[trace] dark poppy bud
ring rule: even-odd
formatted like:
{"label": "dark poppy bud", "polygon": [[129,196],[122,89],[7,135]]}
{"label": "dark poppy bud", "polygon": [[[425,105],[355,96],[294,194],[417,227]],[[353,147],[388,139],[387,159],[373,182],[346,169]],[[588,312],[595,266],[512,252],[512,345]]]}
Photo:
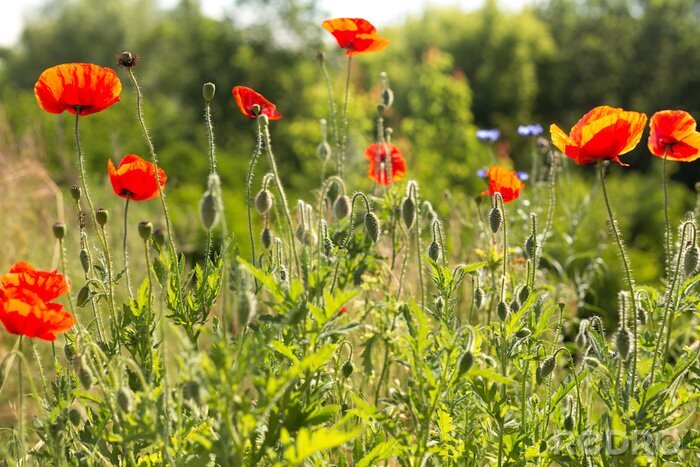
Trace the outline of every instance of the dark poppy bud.
{"label": "dark poppy bud", "polygon": [[598,359],[594,357],[588,356],[583,357],[583,362],[593,369],[599,367],[600,363]]}
{"label": "dark poppy bud", "polygon": [[536,385],[538,385],[542,384],[543,378],[541,372],[541,368],[539,365],[536,369],[535,373],[536,379]]}
{"label": "dark poppy bud", "polygon": [[261,241],[265,249],[269,249],[271,247],[272,237],[271,230],[270,232],[269,228],[264,228],[261,233]]}
{"label": "dark poppy bud", "polygon": [[255,198],[255,207],[259,214],[264,214],[270,210],[272,206],[273,202],[272,195],[270,191],[266,189],[261,189],[257,194]]}
{"label": "dark poppy bud", "polygon": [[300,222],[297,226],[295,233],[296,238],[301,242],[304,242],[304,237],[305,239],[306,232],[303,225]]}
{"label": "dark poppy bud", "polygon": [[516,299],[513,299],[510,304],[509,306],[511,311],[515,312],[519,311],[521,306],[520,302]]}
{"label": "dark poppy bud", "polygon": [[89,390],[92,386],[92,380],[93,376],[91,371],[87,365],[82,364],[78,370],[78,378],[80,382],[85,390]]}
{"label": "dark poppy bud", "polygon": [[200,201],[200,218],[203,225],[206,230],[210,230],[215,226],[219,219],[218,200],[214,193],[210,191],[206,191],[203,195]]}
{"label": "dark poppy bud", "polygon": [[68,417],[72,425],[77,426],[79,426],[82,422],[84,418],[82,413],[78,408],[74,407],[70,409],[68,413]]}
{"label": "dark poppy bud", "polygon": [[440,244],[434,241],[430,243],[428,250],[428,255],[430,259],[437,262],[440,259],[441,255],[441,248]]}
{"label": "dark poppy bud", "polygon": [[441,296],[436,297],[435,302],[434,301],[435,308],[438,312],[442,312],[444,310],[445,306],[445,301],[444,297],[440,295]]}
{"label": "dark poppy bud", "polygon": [[526,302],[530,295],[531,291],[530,292],[530,288],[528,285],[524,285],[520,290],[518,294],[518,300],[522,303]]}
{"label": "dark poppy bud", "polygon": [[524,253],[526,258],[528,259],[532,259],[535,257],[536,249],[536,240],[534,236],[535,235],[530,235],[527,239],[525,244]]}
{"label": "dark poppy bud", "polygon": [[695,274],[698,269],[698,265],[700,258],[700,248],[693,246],[689,246],[691,247],[686,248],[684,255],[684,272],[686,276],[691,276]]}
{"label": "dark poppy bud", "polygon": [[140,57],[136,54],[128,51],[124,51],[119,55],[117,59],[117,63],[120,67],[127,68],[131,68],[135,67],[138,63]]}
{"label": "dark poppy bud", "polygon": [[70,193],[72,197],[75,201],[79,201],[81,197],[81,188],[76,185],[72,185],[70,189]]}
{"label": "dark poppy bud", "polygon": [[332,149],[330,145],[327,141],[322,141],[317,147],[317,154],[319,158],[323,161],[328,161],[330,158],[332,154]]}
{"label": "dark poppy bud", "polygon": [[616,335],[615,342],[617,351],[621,361],[627,361],[629,357],[632,339],[632,336],[630,332],[627,328],[622,328],[624,329],[620,329]]}
{"label": "dark poppy bud", "polygon": [[374,212],[366,213],[364,221],[365,229],[368,235],[375,244],[378,240],[380,232],[380,222],[378,218]]}
{"label": "dark poppy bud", "polygon": [[517,338],[522,339],[528,338],[531,334],[531,331],[527,328],[523,328],[519,330],[515,334]]}
{"label": "dark poppy bud", "polygon": [[647,321],[647,316],[645,310],[642,308],[638,308],[637,311],[637,318],[639,322],[643,325],[645,325]]}
{"label": "dark poppy bud", "polygon": [[74,342],[66,341],[66,343],[64,346],[64,353],[68,361],[72,361],[76,354]]}
{"label": "dark poppy bud", "polygon": [[191,380],[184,383],[182,389],[182,393],[184,398],[195,402],[200,405],[202,397],[202,388],[198,381]]}
{"label": "dark poppy bud", "polygon": [[323,244],[324,254],[328,257],[332,256],[334,246],[332,241],[330,237],[326,236],[323,240]]}
{"label": "dark poppy bud", "polygon": [[341,369],[343,377],[346,379],[350,377],[354,371],[354,367],[351,361],[349,360],[343,364]]}
{"label": "dark poppy bud", "polygon": [[414,200],[410,196],[405,198],[402,204],[401,211],[401,215],[405,225],[406,225],[407,229],[411,228],[415,220],[416,214],[416,206]]}
{"label": "dark poppy bud", "polygon": [[208,82],[203,85],[203,97],[206,102],[211,102],[215,94],[216,89],[214,84],[210,82]]}
{"label": "dark poppy bud", "polygon": [[81,249],[79,253],[79,257],[81,266],[84,272],[88,273],[90,269],[90,263],[89,254],[87,250],[85,249]]}
{"label": "dark poppy bud", "polygon": [[333,210],[336,220],[341,220],[348,216],[350,212],[351,206],[351,199],[346,195],[338,197],[334,204]]}
{"label": "dark poppy bud", "polygon": [[484,299],[485,297],[485,293],[483,289],[481,288],[477,288],[474,292],[474,303],[476,308],[479,309],[483,306]]}
{"label": "dark poppy bud", "polygon": [[317,51],[316,56],[317,60],[322,63],[325,59],[325,55],[324,52],[320,51]]}
{"label": "dark poppy bud", "polygon": [[124,387],[120,387],[116,394],[117,404],[120,409],[123,413],[127,413],[131,412],[132,408],[133,397],[130,390]]}
{"label": "dark poppy bud", "polygon": [[491,211],[489,215],[489,221],[490,227],[493,233],[497,233],[501,227],[502,221],[502,214],[498,208],[499,207],[494,207]]}
{"label": "dark poppy bud", "polygon": [[76,304],[80,307],[84,306],[87,302],[89,298],[90,294],[90,291],[88,286],[86,285],[81,288],[77,296]]}
{"label": "dark poppy bud", "polygon": [[153,239],[154,241],[159,247],[164,245],[165,243],[165,235],[163,230],[159,228],[158,228],[153,231]]}
{"label": "dark poppy bud", "polygon": [[508,316],[510,312],[508,305],[504,302],[500,302],[497,307],[497,314],[498,318],[502,321],[505,321]]}
{"label": "dark poppy bud", "polygon": [[153,232],[153,226],[151,222],[149,221],[142,221],[138,224],[138,228],[139,236],[144,240],[149,240]]}
{"label": "dark poppy bud", "polygon": [[458,373],[460,376],[468,372],[472,366],[474,362],[473,354],[469,351],[465,351],[461,356],[458,365]]}
{"label": "dark poppy bud", "polygon": [[541,378],[543,379],[549,376],[553,371],[555,367],[556,363],[554,356],[549,356],[543,360],[539,368]]}
{"label": "dark poppy bud", "polygon": [[570,431],[573,429],[574,425],[574,420],[570,413],[564,418],[564,422],[563,425],[565,430]]}
{"label": "dark poppy bud", "polygon": [[66,224],[62,222],[55,222],[52,227],[53,235],[54,235],[56,239],[61,240],[65,237],[66,231]]}
{"label": "dark poppy bud", "polygon": [[104,208],[100,208],[95,211],[96,220],[99,225],[102,226],[106,225],[109,215],[108,210]]}

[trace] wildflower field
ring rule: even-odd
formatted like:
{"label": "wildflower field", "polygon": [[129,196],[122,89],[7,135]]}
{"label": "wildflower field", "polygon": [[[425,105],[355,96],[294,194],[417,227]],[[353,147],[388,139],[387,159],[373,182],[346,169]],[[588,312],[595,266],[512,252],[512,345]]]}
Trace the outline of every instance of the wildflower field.
{"label": "wildflower field", "polygon": [[[35,205],[58,199],[58,217],[31,230],[4,231],[7,268],[0,275],[0,465],[248,466],[267,465],[415,466],[470,465],[694,466],[700,464],[700,315],[699,180],[694,191],[670,182],[669,173],[700,158],[700,136],[693,115],[678,107],[646,113],[601,103],[570,121],[524,122],[517,129],[522,157],[505,156],[499,128],[474,130],[469,144],[480,159],[457,164],[429,167],[405,154],[412,142],[398,129],[392,109],[400,99],[385,71],[353,87],[356,63],[380,55],[392,45],[366,18],[334,18],[315,26],[330,33],[333,46],[314,56],[320,90],[317,107],[308,109],[317,137],[311,148],[312,169],[294,173],[282,162],[298,144],[277,139],[285,124],[284,95],[258,91],[243,81],[225,88],[206,81],[197,90],[203,144],[196,149],[209,166],[194,200],[182,181],[188,169],[148,131],[160,115],[139,75],[150,56],[115,49],[116,63],[58,62],[36,76],[33,101],[22,110],[29,118],[52,118],[69,137],[73,183],[51,183],[52,195]],[[92,125],[122,107],[129,110],[109,124],[134,127],[140,141],[91,166],[92,142],[105,138]],[[253,153],[233,150],[245,169],[237,173],[219,151],[214,111],[220,104],[236,110],[228,116],[247,138]],[[627,246],[632,224],[655,224],[656,219],[632,212],[628,200],[630,183],[647,192],[639,203],[658,215],[660,230],[652,253]],[[2,219],[23,215],[20,202],[39,190],[18,181],[6,195]],[[625,161],[636,148],[659,170],[642,180]],[[465,165],[480,188],[447,184]],[[408,126],[429,140],[431,128],[414,119]],[[290,181],[302,178],[313,189],[289,191]],[[421,104],[448,108],[451,94]],[[451,141],[435,116],[436,141]],[[443,59],[431,48],[425,66]],[[232,193],[244,210],[227,208]],[[355,136],[362,131],[372,136],[368,145]],[[352,91],[363,84],[369,91],[356,97]]]}

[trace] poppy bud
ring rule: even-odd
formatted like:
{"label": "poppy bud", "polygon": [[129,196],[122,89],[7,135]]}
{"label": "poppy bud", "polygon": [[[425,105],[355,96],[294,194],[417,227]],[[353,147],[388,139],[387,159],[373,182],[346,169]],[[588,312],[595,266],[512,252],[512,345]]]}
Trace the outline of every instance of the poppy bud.
{"label": "poppy bud", "polygon": [[530,295],[530,288],[527,284],[520,289],[520,290],[518,294],[518,300],[522,303],[526,302]]}
{"label": "poppy bud", "polygon": [[535,257],[536,249],[536,240],[534,236],[535,235],[530,235],[527,239],[525,244],[524,253],[526,258],[528,259],[532,259]]}
{"label": "poppy bud", "polygon": [[326,236],[325,238],[324,236],[323,242],[324,254],[328,257],[332,256],[334,246],[332,241],[330,237]]}
{"label": "poppy bud", "polygon": [[200,217],[203,225],[206,230],[210,230],[215,226],[218,221],[219,216],[218,207],[218,203],[215,195],[211,191],[206,191],[203,195],[200,201]]}
{"label": "poppy bud", "polygon": [[434,303],[436,310],[441,313],[444,309],[445,305],[445,300],[441,295],[437,297],[436,298]]}
{"label": "poppy bud", "polygon": [[479,310],[482,306],[484,301],[485,295],[485,291],[481,288],[477,288],[474,292],[474,299],[475,307]]}
{"label": "poppy bud", "polygon": [[549,376],[553,371],[555,367],[556,363],[554,356],[549,356],[543,360],[541,364],[538,368],[541,378],[543,379]]}
{"label": "poppy bud", "polygon": [[645,310],[642,308],[638,308],[637,311],[637,318],[639,322],[643,325],[645,325],[647,321],[647,318]]}
{"label": "poppy bud", "polygon": [[325,59],[325,55],[324,52],[320,51],[317,51],[316,57],[319,62],[323,63]]}
{"label": "poppy bud", "polygon": [[510,306],[511,311],[515,312],[519,311],[521,306],[519,301],[517,299],[513,299],[510,304],[509,306]]}
{"label": "poppy bud", "polygon": [[66,231],[66,227],[65,223],[61,222],[55,222],[52,227],[53,235],[54,235],[56,239],[61,240],[65,237]]}
{"label": "poppy bud", "polygon": [[353,363],[349,360],[343,364],[341,369],[343,377],[346,379],[350,377],[354,370]]}
{"label": "poppy bud", "polygon": [[165,243],[165,235],[163,230],[159,228],[158,228],[153,231],[153,237],[155,244],[159,246],[159,247],[164,245]]}
{"label": "poppy bud", "polygon": [[700,257],[700,249],[694,246],[690,246],[685,250],[684,257],[684,272],[686,276],[690,276],[694,275],[697,271]]}
{"label": "poppy bud", "polygon": [[215,94],[216,89],[214,84],[210,82],[208,82],[203,85],[203,96],[206,102],[211,102]]}
{"label": "poppy bud", "polygon": [[136,54],[132,53],[128,51],[124,51],[118,56],[117,61],[118,65],[124,68],[131,68],[135,67],[138,63],[140,57]]}
{"label": "poppy bud", "polygon": [[500,211],[496,206],[491,211],[489,215],[489,219],[490,227],[493,233],[497,233],[501,227],[502,221],[502,215]]}
{"label": "poppy bud", "polygon": [[99,225],[102,226],[106,225],[109,215],[108,210],[104,208],[100,208],[95,211],[96,220]]}
{"label": "poppy bud", "polygon": [[497,314],[498,318],[502,321],[505,321],[510,311],[508,305],[504,302],[499,302],[498,306],[497,307]]}
{"label": "poppy bud", "polygon": [[131,412],[132,408],[132,404],[133,398],[131,394],[130,390],[124,387],[120,387],[116,394],[117,404],[119,408],[120,408],[122,412],[127,413]]}
{"label": "poppy bud", "polygon": [[87,250],[83,248],[83,249],[80,250],[79,255],[80,263],[85,273],[88,273],[90,269],[90,263],[89,254]]}
{"label": "poppy bud", "polygon": [[242,293],[239,297],[237,309],[237,317],[238,325],[243,329],[256,314],[256,300],[254,295],[250,292],[247,291]]}
{"label": "poppy bud", "polygon": [[138,230],[140,237],[144,240],[148,240],[151,236],[153,232],[153,226],[151,222],[149,221],[141,221],[138,225]]}
{"label": "poppy bud", "polygon": [[323,161],[328,161],[330,158],[332,154],[332,150],[330,145],[327,141],[323,141],[317,146],[317,150],[316,151],[319,158]]}
{"label": "poppy bud", "polygon": [[184,383],[182,389],[183,398],[191,400],[199,404],[201,403],[202,394],[202,390],[201,386],[198,381],[191,380]]}
{"label": "poppy bud", "polygon": [[87,302],[89,298],[90,292],[89,287],[85,284],[80,290],[77,296],[76,304],[80,307],[84,306]]}
{"label": "poppy bud", "polygon": [[79,201],[81,197],[81,188],[76,185],[72,185],[70,189],[70,193],[72,197],[75,201]]}
{"label": "poppy bud", "polygon": [[374,212],[367,212],[365,216],[364,222],[365,228],[371,240],[375,243],[377,243],[380,232],[380,222],[378,218]]}
{"label": "poppy bud", "polygon": [[67,341],[66,340],[66,344],[64,346],[64,353],[66,357],[67,360],[72,361],[76,354],[75,350],[75,346],[73,342]]}
{"label": "poppy bud", "polygon": [[389,88],[387,88],[382,91],[381,96],[381,105],[383,105],[385,109],[386,109],[390,108],[393,102],[394,98],[394,94],[393,91]]}
{"label": "poppy bud", "polygon": [[616,348],[619,356],[622,361],[627,361],[629,357],[632,338],[630,331],[625,328],[623,328],[618,331],[615,338]]}
{"label": "poppy bud", "polygon": [[517,331],[515,335],[516,335],[517,338],[522,339],[528,338],[531,334],[531,331],[527,328],[526,327]]}
{"label": "poppy bud", "polygon": [[82,362],[78,371],[78,378],[85,390],[89,390],[91,388],[93,375],[89,367]]}
{"label": "poppy bud", "polygon": [[474,359],[473,354],[469,351],[465,351],[460,358],[458,365],[458,373],[460,376],[468,372],[474,363]]}
{"label": "poppy bud", "polygon": [[269,228],[265,228],[262,230],[261,237],[261,241],[265,249],[269,249],[271,245],[272,240],[272,236],[271,232]]}
{"label": "poppy bud", "polygon": [[542,137],[538,137],[536,141],[536,144],[539,151],[544,154],[545,153],[549,152],[550,148],[550,143],[546,138]]}
{"label": "poppy bud", "polygon": [[335,202],[333,208],[334,215],[337,220],[341,220],[348,216],[350,212],[351,206],[351,200],[347,195],[343,195],[338,198]]}
{"label": "poppy bud", "polygon": [[598,359],[594,357],[586,356],[583,359],[584,363],[586,363],[589,367],[594,368],[600,367],[600,363]]}
{"label": "poppy bud", "polygon": [[270,191],[266,189],[261,189],[257,194],[255,198],[255,207],[259,214],[264,214],[271,209],[273,201],[272,200],[272,195]]}
{"label": "poppy bud", "polygon": [[296,238],[301,242],[303,242],[305,237],[305,230],[302,224],[300,222],[297,227],[295,233]]}
{"label": "poppy bud", "polygon": [[408,230],[411,228],[415,220],[416,212],[416,206],[414,200],[410,196],[405,198],[402,204],[401,211],[401,216]]}
{"label": "poppy bud", "polygon": [[83,414],[78,408],[74,407],[69,410],[68,417],[70,421],[74,426],[78,426],[81,424],[84,419]]}
{"label": "poppy bud", "polygon": [[430,243],[428,250],[428,255],[430,259],[437,262],[440,258],[441,254],[441,249],[440,244],[434,241]]}
{"label": "poppy bud", "polygon": [[574,424],[574,420],[570,413],[565,417],[563,425],[565,430],[570,431],[573,429]]}
{"label": "poppy bud", "polygon": [[256,103],[257,104],[253,104],[250,108],[251,112],[256,116],[260,116],[261,110],[262,110],[260,105]]}

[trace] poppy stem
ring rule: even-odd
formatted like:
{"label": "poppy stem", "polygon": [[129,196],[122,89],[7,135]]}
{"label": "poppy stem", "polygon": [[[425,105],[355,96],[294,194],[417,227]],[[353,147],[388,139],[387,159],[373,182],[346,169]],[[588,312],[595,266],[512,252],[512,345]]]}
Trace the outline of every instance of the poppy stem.
{"label": "poppy stem", "polygon": [[[18,465],[22,465],[26,459],[26,450],[24,432],[24,402],[23,371],[23,362],[21,357],[20,360],[18,367],[18,432],[19,448]],[[20,335],[18,341],[18,352],[20,356],[22,355],[22,349],[23,335]]]}
{"label": "poppy stem", "polygon": [[494,196],[496,204],[500,209],[502,214],[503,220],[502,222],[503,226],[503,277],[502,298],[505,302],[505,295],[504,291],[507,283],[508,251],[507,223],[507,218],[503,200],[501,193],[497,192]]}
{"label": "poppy stem", "polygon": [[[634,283],[628,258],[625,251],[622,239],[621,233],[611,207],[605,181],[605,172],[603,163],[601,161],[598,165],[598,170],[605,204],[609,215],[610,227],[616,241],[625,272],[627,285],[629,290],[632,310],[636,310],[636,296],[634,290]],[[637,319],[632,319],[632,326],[633,342],[632,347],[631,378],[632,378],[630,386],[634,388],[637,375]]]}
{"label": "poppy stem", "polygon": [[104,246],[105,260],[107,268],[108,292],[108,299],[111,315],[113,337],[116,341],[118,347],[120,347],[121,337],[120,339],[119,331],[120,327],[116,311],[114,295],[114,280],[112,258],[108,245],[107,238],[107,234],[104,224],[100,228],[104,242]]}
{"label": "poppy stem", "polygon": [[327,89],[329,101],[330,118],[331,126],[331,131],[333,138],[334,147],[337,151],[339,147],[338,132],[337,128],[335,100],[334,101],[333,90],[329,73],[326,64],[325,59],[322,55],[320,59],[320,64]]}
{"label": "poppy stem", "polygon": [[348,134],[348,108],[350,84],[351,70],[352,56],[348,56],[345,89],[345,95],[343,113],[343,124],[342,145],[342,149],[339,162],[338,171],[339,176],[342,177],[346,157]]}
{"label": "poppy stem", "polygon": [[129,271],[129,264],[128,253],[127,238],[128,216],[129,203],[130,199],[126,198],[124,213],[124,224],[123,247],[123,258],[127,289],[130,299],[134,298],[133,296]]}
{"label": "poppy stem", "polygon": [[664,232],[665,246],[665,258],[664,262],[666,275],[667,280],[671,274],[672,252],[672,234],[670,224],[668,202],[667,160],[668,152],[668,146],[665,146],[664,155],[662,165],[662,170],[664,202],[664,210],[665,228]]}
{"label": "poppy stem", "polygon": [[[364,201],[367,213],[371,212],[371,208],[367,197],[363,192],[358,192],[353,195],[351,202],[351,209],[349,219],[350,229],[343,241],[341,249],[347,252],[347,247],[351,238],[354,236],[355,230],[355,222],[354,218],[355,212],[355,204],[358,198],[360,198]],[[331,295],[335,288],[337,282],[337,278],[341,260],[341,257],[337,258],[330,290]]]}
{"label": "poppy stem", "polygon": [[88,203],[89,210],[91,214],[94,226],[98,226],[95,211],[87,186],[84,162],[84,157],[81,146],[79,134],[79,118],[81,109],[78,105],[75,109],[74,132],[74,136],[78,157],[79,169],[82,188]]}
{"label": "poppy stem", "polygon": [[[422,252],[420,240],[421,234],[420,221],[416,218],[414,233],[416,248],[416,252],[418,264],[418,269],[420,286],[421,296],[421,306],[424,311],[425,309],[425,290],[423,269]],[[415,206],[419,206],[418,191],[414,184],[411,191],[414,198]]]}
{"label": "poppy stem", "polygon": [[260,119],[257,119],[257,125],[258,129],[257,134],[257,142],[252,156],[250,162],[246,180],[246,205],[248,225],[249,236],[251,247],[252,264],[257,267],[257,259],[255,251],[255,244],[252,221],[252,188],[255,166],[262,150],[263,140],[263,134]]}

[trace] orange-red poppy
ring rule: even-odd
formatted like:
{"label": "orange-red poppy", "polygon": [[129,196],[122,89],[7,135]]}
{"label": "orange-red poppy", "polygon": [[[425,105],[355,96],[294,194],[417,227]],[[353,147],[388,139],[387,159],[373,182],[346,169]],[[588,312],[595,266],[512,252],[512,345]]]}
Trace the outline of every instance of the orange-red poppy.
{"label": "orange-red poppy", "polygon": [[379,36],[375,28],[371,23],[364,19],[358,18],[337,18],[324,21],[321,25],[334,36],[340,47],[346,50],[346,54],[350,56],[361,53],[373,52],[382,50],[389,44],[388,40]]}
{"label": "orange-red poppy", "polygon": [[650,120],[650,133],[648,141],[648,148],[653,155],[660,157],[666,157],[670,160],[686,162],[690,162],[700,158],[700,132],[696,131],[696,121],[688,112],[677,110],[666,110],[655,113]]}
{"label": "orange-red poppy", "polygon": [[87,63],[70,63],[59,65],[46,69],[40,76],[34,87],[35,96],[40,107],[48,112],[57,114],[67,111],[73,114],[80,108],[80,115],[84,116],[99,112],[105,109],[120,100],[121,83],[114,70]]}
{"label": "orange-red poppy", "polygon": [[517,199],[521,191],[525,186],[518,176],[516,172],[497,166],[491,166],[487,172],[489,188],[481,194],[494,196],[496,193],[500,193],[504,203]]}
{"label": "orange-red poppy", "polygon": [[[390,143],[372,143],[365,149],[365,158],[369,161],[368,174],[369,178],[382,185],[388,185],[392,182],[397,182],[404,178],[407,171],[407,167],[406,163],[397,147]],[[391,176],[388,174],[391,169]]]}
{"label": "orange-red poppy", "polygon": [[257,104],[260,108],[260,115],[266,115],[269,120],[277,120],[282,118],[282,115],[277,111],[276,106],[260,94],[248,87],[242,86],[235,86],[232,91],[235,100],[241,112],[247,117],[253,119],[257,118],[258,115],[254,112],[253,106]]}
{"label": "orange-red poppy", "polygon": [[52,341],[56,339],[56,334],[67,331],[75,324],[75,319],[58,304],[49,302],[67,292],[69,287],[69,282],[60,274],[55,271],[51,272],[35,270],[29,263],[21,262],[11,268],[10,272],[0,277],[0,320],[8,332],[32,338],[36,337],[45,340]]}
{"label": "orange-red poppy", "polygon": [[561,151],[574,160],[577,164],[590,165],[602,160],[612,160],[622,165],[626,165],[619,160],[619,156],[631,151],[638,143],[641,138],[647,119],[646,114],[605,106],[600,106],[591,110],[586,114],[573,126],[569,136],[555,124],[550,125],[550,131],[553,144]]}
{"label": "orange-red poppy", "polygon": [[[159,195],[159,193],[154,164],[146,161],[140,157],[134,154],[129,154],[124,157],[116,168],[110,159],[108,162],[108,168],[110,179],[114,192],[119,196],[136,201],[142,201],[154,198]],[[163,170],[159,168],[159,176],[161,188],[165,186],[167,177]]]}

